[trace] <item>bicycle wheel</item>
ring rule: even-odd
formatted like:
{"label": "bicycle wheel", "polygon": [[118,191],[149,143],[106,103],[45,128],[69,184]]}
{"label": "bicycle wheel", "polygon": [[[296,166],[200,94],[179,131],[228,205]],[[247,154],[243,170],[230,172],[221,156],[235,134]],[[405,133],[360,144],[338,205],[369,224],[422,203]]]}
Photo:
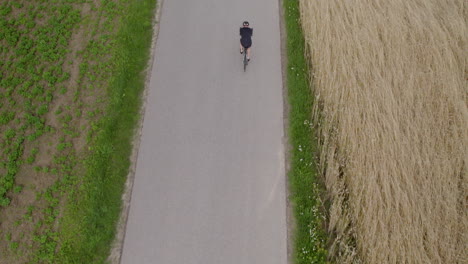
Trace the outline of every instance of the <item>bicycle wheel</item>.
{"label": "bicycle wheel", "polygon": [[246,70],[247,65],[248,63],[247,56],[247,52],[244,48],[243,66],[244,64],[244,73]]}

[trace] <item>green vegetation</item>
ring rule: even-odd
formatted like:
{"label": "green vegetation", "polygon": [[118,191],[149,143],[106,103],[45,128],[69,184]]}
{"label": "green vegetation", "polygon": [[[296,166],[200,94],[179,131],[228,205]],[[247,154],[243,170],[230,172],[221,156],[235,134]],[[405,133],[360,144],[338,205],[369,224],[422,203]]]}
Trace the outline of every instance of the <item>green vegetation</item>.
{"label": "green vegetation", "polygon": [[130,163],[129,158],[132,149],[131,142],[135,126],[139,117],[140,97],[144,84],[144,77],[142,73],[147,64],[152,33],[152,26],[151,21],[156,0],[136,1],[127,8],[123,23],[117,35],[112,52],[115,56],[112,61],[117,66],[113,70],[112,79],[109,89],[110,104],[105,111],[108,114],[95,124],[95,136],[90,145],[93,150],[85,160],[84,167],[86,173],[83,179],[83,187],[70,197],[74,201],[67,209],[64,219],[64,227],[60,235],[63,243],[62,252],[60,256],[60,263],[104,263],[114,236],[115,228],[121,208],[121,197]]}
{"label": "green vegetation", "polygon": [[314,127],[311,121],[313,98],[309,82],[308,65],[305,55],[305,43],[299,20],[298,0],[284,0],[284,15],[287,32],[287,52],[288,58],[287,75],[288,98],[290,107],[289,116],[289,136],[291,147],[291,168],[288,175],[291,192],[291,197],[296,224],[293,241],[294,245],[294,260],[296,264],[309,263],[326,263],[327,255],[326,244],[327,237],[324,225],[326,219],[321,198],[324,189],[320,181],[316,163],[317,141],[313,139]]}
{"label": "green vegetation", "polygon": [[0,232],[0,254],[6,263],[104,263],[114,236],[115,226],[120,212],[121,196],[128,171],[132,137],[139,115],[140,97],[144,84],[143,71],[146,65],[151,40],[153,12],[156,0],[129,1],[119,0],[89,1],[85,0],[50,1],[14,1],[0,2],[0,155],[0,221],[2,225]]}
{"label": "green vegetation", "polygon": [[[23,187],[17,184],[17,174],[21,171],[25,173],[32,173],[22,165],[25,164],[33,164],[39,149],[33,149],[29,157],[25,157],[25,149],[31,144],[35,144],[41,136],[50,131],[45,119],[54,96],[55,86],[68,81],[68,75],[64,73],[61,66],[64,60],[72,30],[80,20],[80,13],[72,8],[71,2],[59,5],[49,4],[45,2],[23,5],[21,1],[4,1],[0,6],[0,80],[0,113],[0,131],[4,134],[1,142],[2,152],[0,156],[0,205],[3,214],[10,205],[13,197],[19,197]],[[36,24],[36,20],[43,18],[47,13],[48,20],[43,19],[41,25]],[[11,247],[16,252],[21,243],[15,242]]]}

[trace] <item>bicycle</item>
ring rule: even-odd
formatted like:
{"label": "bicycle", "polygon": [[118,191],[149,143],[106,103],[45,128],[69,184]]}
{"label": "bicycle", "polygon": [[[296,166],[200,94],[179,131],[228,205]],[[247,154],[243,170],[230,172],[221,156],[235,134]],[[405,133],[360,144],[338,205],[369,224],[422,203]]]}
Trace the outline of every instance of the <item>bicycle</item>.
{"label": "bicycle", "polygon": [[243,60],[244,72],[246,72],[246,68],[248,64],[247,51],[247,50],[244,46],[244,48],[243,51],[244,49],[243,56]]}

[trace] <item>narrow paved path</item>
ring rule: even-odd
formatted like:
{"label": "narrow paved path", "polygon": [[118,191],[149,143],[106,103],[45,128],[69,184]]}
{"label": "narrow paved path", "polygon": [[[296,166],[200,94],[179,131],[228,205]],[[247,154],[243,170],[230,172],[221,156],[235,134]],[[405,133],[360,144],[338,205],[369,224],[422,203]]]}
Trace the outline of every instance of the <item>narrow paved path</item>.
{"label": "narrow paved path", "polygon": [[[279,5],[277,0],[164,0],[146,109],[122,257],[122,264],[270,264],[287,263],[284,153],[283,140],[283,112],[280,44]],[[242,20],[249,20],[254,30],[252,60],[245,74],[242,68],[238,33]]]}

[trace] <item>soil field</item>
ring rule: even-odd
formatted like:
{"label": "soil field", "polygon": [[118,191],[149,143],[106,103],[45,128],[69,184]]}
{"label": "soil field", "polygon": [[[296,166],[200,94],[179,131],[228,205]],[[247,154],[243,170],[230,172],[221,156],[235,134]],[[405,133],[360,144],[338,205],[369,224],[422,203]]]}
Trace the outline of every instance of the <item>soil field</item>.
{"label": "soil field", "polygon": [[[54,1],[0,0],[0,222],[0,263],[101,263],[106,259],[120,209],[120,197],[128,167],[128,159],[130,148],[131,130],[138,116],[139,92],[143,86],[141,72],[145,64],[151,36],[151,19],[155,1],[80,0]],[[127,128],[122,129],[118,124],[115,109],[127,110]],[[135,13],[140,17],[139,30],[129,30],[128,26],[135,20]],[[139,37],[134,46],[126,45],[125,41],[134,37]],[[131,78],[140,79],[128,85]],[[121,86],[130,86],[132,91],[128,91]],[[128,50],[139,48],[138,54]],[[121,159],[113,159],[114,155],[120,155]],[[111,166],[115,162],[122,165]]]}
{"label": "soil field", "polygon": [[320,168],[325,181],[329,200],[328,230],[331,236],[329,258],[339,263],[466,263],[468,259],[467,163],[468,159],[467,56],[467,40],[468,32],[466,20],[468,12],[466,2],[461,0],[357,1],[301,0],[300,5],[301,19],[311,65],[311,82],[315,99],[313,119],[319,130]]}

